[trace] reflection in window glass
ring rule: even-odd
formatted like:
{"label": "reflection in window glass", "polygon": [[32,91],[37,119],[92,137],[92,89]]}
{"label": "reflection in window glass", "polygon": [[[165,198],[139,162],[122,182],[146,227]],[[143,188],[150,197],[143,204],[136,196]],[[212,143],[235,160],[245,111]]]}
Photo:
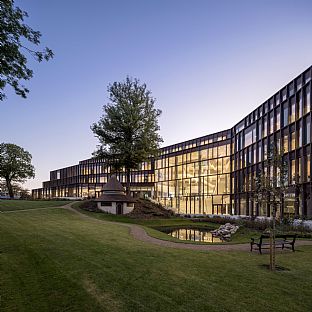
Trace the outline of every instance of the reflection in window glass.
{"label": "reflection in window glass", "polygon": [[296,132],[292,132],[291,135],[291,143],[290,141],[291,145],[291,150],[294,150],[296,147]]}
{"label": "reflection in window glass", "polygon": [[201,160],[205,160],[208,159],[208,150],[206,149],[200,151]]}
{"label": "reflection in window glass", "polygon": [[288,151],[288,136],[286,133],[283,138],[283,145],[284,153],[287,153]]}
{"label": "reflection in window glass", "polygon": [[302,116],[303,109],[302,104],[302,97],[300,94],[297,100],[298,104],[298,118],[301,118]]}
{"label": "reflection in window glass", "polygon": [[305,138],[305,143],[308,144],[311,142],[311,136],[310,138],[311,128],[310,130],[311,126],[310,119],[307,119],[306,122],[306,131],[305,135],[306,139]]}
{"label": "reflection in window glass", "polygon": [[209,194],[217,194],[217,177],[216,175],[214,176],[209,176],[208,179],[208,190]]}
{"label": "reflection in window glass", "polygon": [[215,174],[217,174],[217,160],[215,159],[211,159],[213,160],[209,160],[208,165],[208,169],[209,167],[208,171],[210,175]]}
{"label": "reflection in window glass", "polygon": [[276,117],[276,131],[280,129],[280,112],[278,109]]}
{"label": "reflection in window glass", "polygon": [[304,114],[305,114],[309,112],[310,112],[310,86],[307,86],[304,91]]}
{"label": "reflection in window glass", "polygon": [[298,139],[298,147],[301,147],[302,145],[302,122],[301,120],[299,124]]}
{"label": "reflection in window glass", "polygon": [[226,157],[224,158],[223,159],[223,173],[230,173],[230,157]]}
{"label": "reflection in window glass", "polygon": [[263,128],[263,138],[267,136],[267,121],[265,116],[265,118]]}
{"label": "reflection in window glass", "polygon": [[272,134],[274,130],[274,114],[272,111],[270,114],[270,134]]}
{"label": "reflection in window glass", "polygon": [[294,122],[296,119],[295,101],[294,96],[291,100],[290,105],[290,109],[289,122],[290,123]]}
{"label": "reflection in window glass", "polygon": [[283,126],[284,128],[287,124],[288,126],[288,105],[286,102],[283,106]]}
{"label": "reflection in window glass", "polygon": [[222,194],[226,193],[226,175],[218,175],[218,194]]}

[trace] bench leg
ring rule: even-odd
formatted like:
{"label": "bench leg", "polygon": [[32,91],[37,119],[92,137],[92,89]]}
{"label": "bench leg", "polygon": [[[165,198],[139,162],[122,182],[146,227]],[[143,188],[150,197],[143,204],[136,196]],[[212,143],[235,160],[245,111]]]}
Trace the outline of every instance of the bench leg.
{"label": "bench leg", "polygon": [[261,245],[260,247],[259,245],[259,253],[262,255]]}
{"label": "bench leg", "polygon": [[292,246],[292,251],[294,252],[295,251],[294,246],[294,244],[290,245]]}
{"label": "bench leg", "polygon": [[254,251],[253,250],[253,243],[250,243],[250,252]]}

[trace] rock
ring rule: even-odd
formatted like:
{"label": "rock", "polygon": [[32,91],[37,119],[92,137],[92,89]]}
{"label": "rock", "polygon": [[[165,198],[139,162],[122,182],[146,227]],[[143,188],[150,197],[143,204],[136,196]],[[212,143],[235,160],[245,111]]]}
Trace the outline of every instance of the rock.
{"label": "rock", "polygon": [[225,224],[220,226],[218,229],[214,230],[211,231],[212,235],[218,237],[228,240],[232,237],[230,236],[236,233],[236,232],[239,228],[239,226],[230,224],[231,223],[227,223]]}

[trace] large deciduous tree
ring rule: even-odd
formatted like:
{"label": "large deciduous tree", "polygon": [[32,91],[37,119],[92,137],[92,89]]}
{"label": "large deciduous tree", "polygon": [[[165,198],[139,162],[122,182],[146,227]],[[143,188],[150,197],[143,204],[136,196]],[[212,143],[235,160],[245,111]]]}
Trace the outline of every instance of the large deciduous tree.
{"label": "large deciduous tree", "polygon": [[106,159],[112,163],[115,168],[119,168],[124,167],[126,172],[126,186],[127,194],[130,194],[130,175],[131,169],[136,169],[140,163],[148,160],[148,158],[157,154],[162,139],[158,133],[159,129],[158,121],[161,111],[154,107],[155,101],[145,83],[141,84],[139,80],[127,77],[124,82],[115,82],[108,86],[109,98],[109,103],[103,106],[104,113],[98,123],[94,123],[91,128],[94,133],[98,138],[101,144],[96,152],[94,152],[94,156]]}
{"label": "large deciduous tree", "polygon": [[[7,85],[11,85],[17,95],[26,98],[27,94],[29,91],[25,86],[20,84],[20,80],[29,80],[33,75],[33,71],[27,67],[27,59],[26,54],[30,55],[35,59],[40,62],[45,59],[47,61],[54,56],[52,50],[47,47],[40,51],[32,49],[32,46],[37,46],[40,44],[41,32],[33,30],[33,29],[24,23],[25,17],[29,17],[27,13],[19,8],[14,6],[14,0],[0,0],[0,101],[4,100],[6,96],[4,90]],[[31,45],[26,46],[27,43]]]}
{"label": "large deciduous tree", "polygon": [[34,178],[35,174],[34,166],[31,163],[32,157],[30,153],[26,151],[21,147],[14,144],[6,143],[0,143],[0,179],[3,179],[5,181],[9,195],[12,199],[14,197],[14,193],[12,183],[16,182],[23,183],[26,179],[30,178]]}

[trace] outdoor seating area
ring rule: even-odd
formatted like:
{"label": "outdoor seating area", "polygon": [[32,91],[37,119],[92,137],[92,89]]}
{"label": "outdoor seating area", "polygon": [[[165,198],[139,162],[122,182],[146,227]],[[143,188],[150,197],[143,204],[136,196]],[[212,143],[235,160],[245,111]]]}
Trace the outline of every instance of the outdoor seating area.
{"label": "outdoor seating area", "polygon": [[[290,249],[294,252],[295,251],[295,247],[296,235],[276,235],[275,248],[281,248],[282,250],[285,248]],[[266,234],[262,234],[258,239],[255,238],[251,238],[250,246],[250,250],[251,252],[254,250],[258,250],[260,254],[262,254],[262,250],[265,249],[270,249],[270,236]]]}

